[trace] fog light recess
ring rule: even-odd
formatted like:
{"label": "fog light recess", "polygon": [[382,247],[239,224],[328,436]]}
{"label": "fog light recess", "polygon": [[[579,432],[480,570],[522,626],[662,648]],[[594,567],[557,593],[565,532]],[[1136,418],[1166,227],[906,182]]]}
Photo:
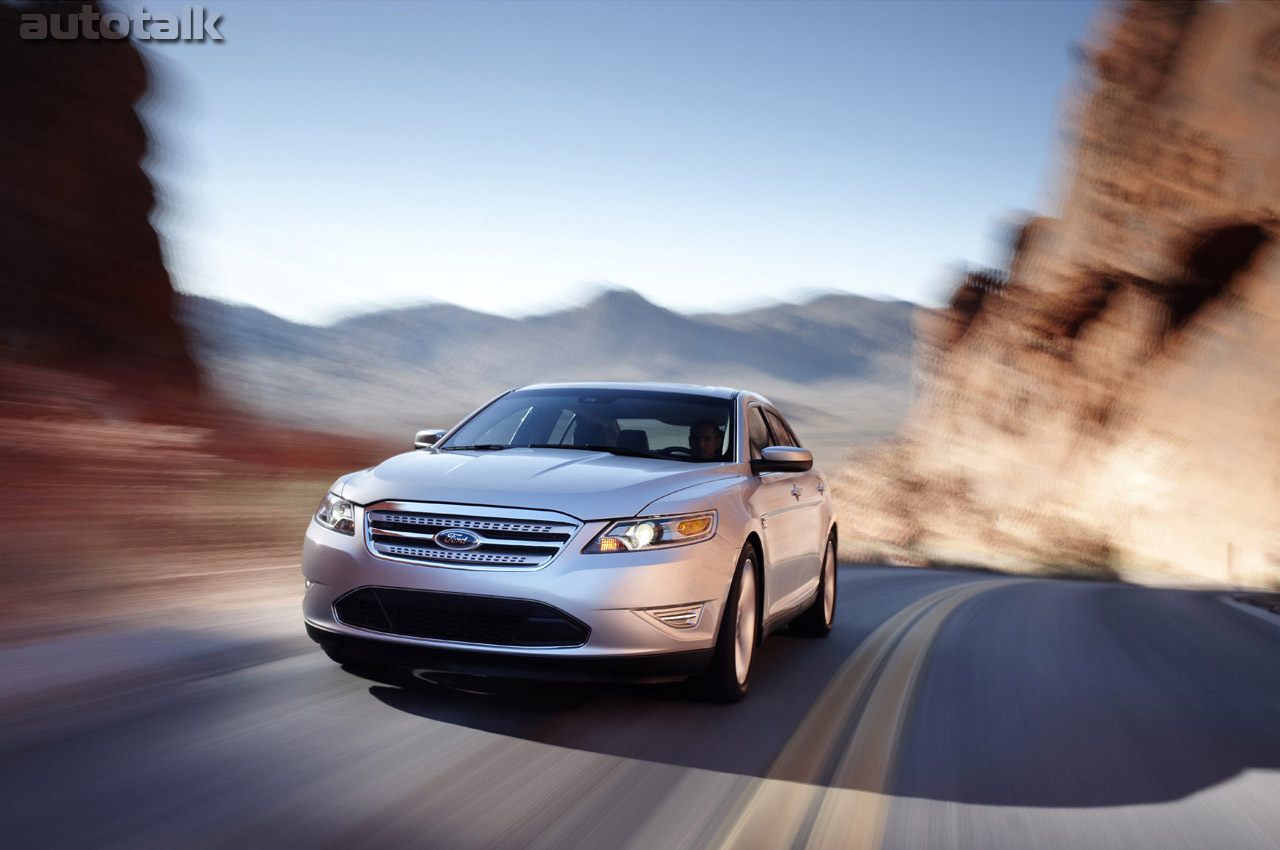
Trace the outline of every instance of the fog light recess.
{"label": "fog light recess", "polygon": [[698,625],[705,603],[697,603],[685,605],[661,608],[647,609],[646,613],[664,625],[677,629],[692,629]]}

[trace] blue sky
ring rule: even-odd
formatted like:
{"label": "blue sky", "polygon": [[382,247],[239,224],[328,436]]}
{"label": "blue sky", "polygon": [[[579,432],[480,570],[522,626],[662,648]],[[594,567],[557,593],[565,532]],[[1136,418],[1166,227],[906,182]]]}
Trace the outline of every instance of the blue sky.
{"label": "blue sky", "polygon": [[[164,198],[157,219],[178,287],[314,323],[390,305],[439,300],[512,316],[570,303],[598,286],[624,286],[677,311],[729,309],[815,290],[841,290],[936,303],[944,297],[955,265],[998,259],[1002,223],[1010,212],[1050,204],[1063,98],[1075,73],[1070,48],[1084,40],[1099,5],[1091,2],[390,2],[210,2],[205,9],[222,16],[223,43],[154,43],[147,48],[170,93],[146,110],[159,144],[150,165]],[[156,13],[183,4],[146,3]]]}

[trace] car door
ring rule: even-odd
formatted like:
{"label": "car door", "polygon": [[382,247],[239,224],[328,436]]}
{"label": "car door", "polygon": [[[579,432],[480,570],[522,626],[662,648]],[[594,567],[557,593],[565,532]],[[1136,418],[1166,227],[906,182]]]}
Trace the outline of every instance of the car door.
{"label": "car door", "polygon": [[[806,473],[780,472],[760,472],[755,475],[756,484],[748,500],[749,511],[760,520],[766,570],[764,612],[766,621],[793,608],[812,595],[813,589],[808,582],[812,546],[809,513],[796,492]],[[752,402],[746,409],[748,442],[752,459],[760,459],[760,449],[772,445],[782,445],[768,428],[764,406]]]}
{"label": "car door", "polygon": [[[813,468],[803,473],[796,473],[793,479],[793,493],[797,501],[797,512],[803,515],[803,532],[806,536],[801,547],[803,551],[801,570],[804,574],[798,581],[805,591],[804,598],[811,596],[819,581],[826,540],[825,513],[825,484],[819,471]],[[766,406],[764,412],[772,434],[778,445],[803,447],[793,430],[779,412]]]}

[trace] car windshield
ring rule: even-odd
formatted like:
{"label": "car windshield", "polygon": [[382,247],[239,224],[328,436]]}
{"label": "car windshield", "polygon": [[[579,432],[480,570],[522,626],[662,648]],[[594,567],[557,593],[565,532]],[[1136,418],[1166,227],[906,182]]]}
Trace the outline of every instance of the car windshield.
{"label": "car windshield", "polygon": [[614,389],[562,388],[513,391],[483,409],[438,447],[441,451],[490,450],[524,447],[597,450],[628,456],[657,457],[689,462],[720,462],[733,459],[732,401],[728,399],[658,391]]}

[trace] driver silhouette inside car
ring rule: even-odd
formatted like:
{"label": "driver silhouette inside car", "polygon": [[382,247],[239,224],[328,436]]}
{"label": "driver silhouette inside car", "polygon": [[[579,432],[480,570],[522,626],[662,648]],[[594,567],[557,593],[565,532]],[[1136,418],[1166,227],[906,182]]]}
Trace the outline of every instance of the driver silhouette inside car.
{"label": "driver silhouette inside car", "polygon": [[690,426],[688,442],[694,458],[701,460],[722,460],[721,449],[723,444],[724,432],[712,419],[706,418],[697,421]]}

